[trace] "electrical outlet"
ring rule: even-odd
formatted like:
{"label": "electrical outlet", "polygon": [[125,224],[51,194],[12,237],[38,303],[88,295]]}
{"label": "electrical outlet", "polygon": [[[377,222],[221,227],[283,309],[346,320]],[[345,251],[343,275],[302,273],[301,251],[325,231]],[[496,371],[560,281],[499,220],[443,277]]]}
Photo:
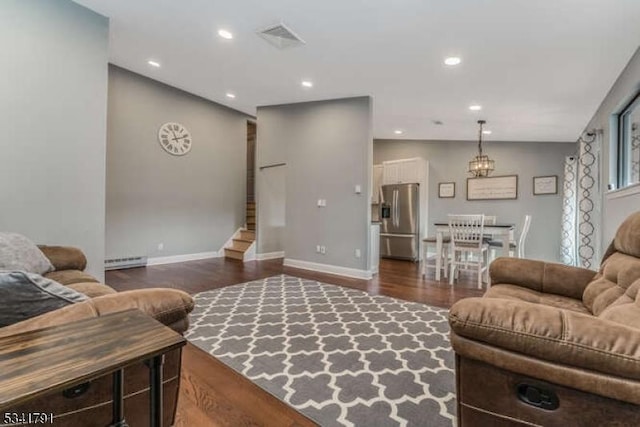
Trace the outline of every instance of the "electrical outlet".
{"label": "electrical outlet", "polygon": [[320,246],[320,253],[324,255],[325,253],[326,255],[326,247],[324,246]]}
{"label": "electrical outlet", "polygon": [[161,251],[164,249],[164,245],[163,243],[159,243],[157,247],[158,250]]}
{"label": "electrical outlet", "polygon": [[357,194],[361,194],[362,191],[361,186],[362,185],[355,185],[355,193]]}
{"label": "electrical outlet", "polygon": [[360,258],[361,256],[361,250],[359,249],[355,249],[355,256],[356,258]]}
{"label": "electrical outlet", "polygon": [[322,246],[318,245],[316,247],[316,253],[320,253],[321,251],[321,247]]}
{"label": "electrical outlet", "polygon": [[317,201],[317,205],[318,207],[322,207],[323,206],[322,203],[322,199],[318,199]]}

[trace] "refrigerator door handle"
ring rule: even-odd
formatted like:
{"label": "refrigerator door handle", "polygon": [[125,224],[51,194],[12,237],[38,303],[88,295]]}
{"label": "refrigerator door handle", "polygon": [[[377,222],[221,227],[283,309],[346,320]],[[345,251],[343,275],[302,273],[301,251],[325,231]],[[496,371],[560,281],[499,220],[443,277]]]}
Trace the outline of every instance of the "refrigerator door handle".
{"label": "refrigerator door handle", "polygon": [[399,199],[399,192],[396,188],[394,191],[394,216],[393,220],[394,224],[395,227],[399,227],[399,211],[398,207]]}

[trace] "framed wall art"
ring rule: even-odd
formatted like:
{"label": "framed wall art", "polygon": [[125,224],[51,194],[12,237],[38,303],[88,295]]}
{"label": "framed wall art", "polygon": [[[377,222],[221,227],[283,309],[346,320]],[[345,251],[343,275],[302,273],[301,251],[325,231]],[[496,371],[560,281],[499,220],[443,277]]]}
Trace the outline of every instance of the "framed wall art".
{"label": "framed wall art", "polygon": [[455,182],[442,182],[438,184],[438,197],[441,198],[455,198]]}
{"label": "framed wall art", "polygon": [[553,175],[551,176],[543,176],[533,177],[533,195],[550,195],[558,193],[558,175]]}
{"label": "framed wall art", "polygon": [[518,193],[518,175],[500,176],[476,178],[467,178],[467,200],[471,201],[478,200],[513,200],[517,199]]}

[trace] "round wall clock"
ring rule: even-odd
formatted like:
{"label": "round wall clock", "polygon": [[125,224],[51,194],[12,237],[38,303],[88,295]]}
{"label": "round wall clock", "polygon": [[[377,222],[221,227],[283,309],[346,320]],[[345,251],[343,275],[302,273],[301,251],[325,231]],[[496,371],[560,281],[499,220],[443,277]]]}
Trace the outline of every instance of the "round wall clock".
{"label": "round wall clock", "polygon": [[192,149],[192,138],[188,130],[182,125],[178,123],[170,122],[162,125],[159,130],[158,137],[159,142],[163,149],[170,154],[180,156],[187,154]]}

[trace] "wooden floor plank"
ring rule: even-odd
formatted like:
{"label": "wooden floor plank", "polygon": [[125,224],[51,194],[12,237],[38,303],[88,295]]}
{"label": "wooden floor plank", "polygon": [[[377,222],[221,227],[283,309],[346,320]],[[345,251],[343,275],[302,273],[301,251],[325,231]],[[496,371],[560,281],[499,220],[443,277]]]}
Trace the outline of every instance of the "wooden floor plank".
{"label": "wooden floor plank", "polygon": [[[419,265],[408,261],[381,260],[379,274],[370,280],[357,279],[286,267],[282,266],[282,260],[254,261],[243,263],[239,261],[217,258],[212,259],[123,270],[107,271],[106,282],[119,291],[156,287],[169,287],[183,290],[191,294],[281,274],[286,274],[362,290],[374,295],[381,295],[448,308],[456,301],[463,298],[482,295],[484,291],[477,289],[474,275],[461,273],[461,280],[452,287],[446,280],[435,282],[432,271],[426,279],[422,277]],[[219,361],[189,343],[183,350],[181,386],[176,419],[176,427],[196,426],[281,426],[300,427],[314,425],[310,420]]]}

